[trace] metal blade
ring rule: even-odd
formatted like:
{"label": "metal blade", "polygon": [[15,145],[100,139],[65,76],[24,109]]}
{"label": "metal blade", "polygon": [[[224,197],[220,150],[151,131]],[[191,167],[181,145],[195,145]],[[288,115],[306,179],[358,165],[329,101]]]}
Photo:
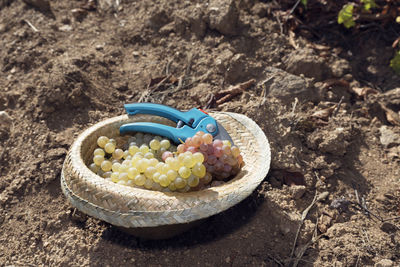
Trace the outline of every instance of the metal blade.
{"label": "metal blade", "polygon": [[215,139],[228,140],[230,141],[233,146],[234,144],[234,143],[231,137],[224,127],[220,124],[217,122],[218,129],[219,133],[215,136]]}

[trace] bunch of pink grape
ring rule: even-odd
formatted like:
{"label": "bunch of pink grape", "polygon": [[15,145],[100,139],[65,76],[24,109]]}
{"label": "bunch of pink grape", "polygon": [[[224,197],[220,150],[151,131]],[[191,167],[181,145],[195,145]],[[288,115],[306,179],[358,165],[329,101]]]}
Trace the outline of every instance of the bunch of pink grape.
{"label": "bunch of pink grape", "polygon": [[231,142],[227,140],[222,140],[216,139],[214,140],[212,135],[199,131],[192,137],[186,139],[185,143],[178,145],[177,150],[178,154],[184,153],[187,151],[194,153],[201,152],[204,157],[204,164],[208,173],[217,180],[224,180],[239,173],[240,169],[244,166],[244,162],[240,153],[240,149],[236,146],[232,146]]}

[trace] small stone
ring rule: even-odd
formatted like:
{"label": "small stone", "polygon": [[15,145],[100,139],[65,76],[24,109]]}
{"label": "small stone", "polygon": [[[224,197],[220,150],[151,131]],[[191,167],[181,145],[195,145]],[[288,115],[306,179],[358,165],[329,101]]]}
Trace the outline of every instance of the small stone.
{"label": "small stone", "polygon": [[141,56],[139,55],[141,54],[137,51],[133,51],[132,54],[132,56],[137,57]]}
{"label": "small stone", "polygon": [[60,31],[69,32],[73,30],[72,26],[67,24],[66,24],[62,26],[61,26],[58,28]]}
{"label": "small stone", "polygon": [[0,111],[0,130],[4,130],[9,131],[12,125],[12,119],[10,115],[5,111]]}
{"label": "small stone", "polygon": [[381,260],[374,265],[374,267],[390,267],[394,266],[393,261],[392,261],[388,259],[383,259]]}
{"label": "small stone", "polygon": [[289,54],[283,61],[286,66],[286,71],[293,74],[298,75],[302,74],[307,77],[313,78],[317,81],[320,81],[326,79],[331,71],[328,66],[322,58],[317,55],[315,55],[311,49],[299,49],[301,50],[296,50]]}
{"label": "small stone", "polygon": [[380,143],[386,147],[391,147],[400,144],[400,135],[391,130],[388,126],[385,125],[379,128],[379,130],[381,135],[380,137]]}
{"label": "small stone", "polygon": [[104,49],[104,45],[103,44],[99,44],[97,45],[96,45],[95,49],[99,51]]}
{"label": "small stone", "polygon": [[303,196],[306,191],[306,187],[303,185],[294,185],[289,187],[291,188],[289,189],[293,199],[299,199]]}
{"label": "small stone", "polygon": [[239,17],[239,13],[235,5],[235,1],[231,0],[211,0],[209,4],[208,13],[209,13],[208,20],[210,28],[218,31],[223,34],[228,35],[235,35],[237,32],[237,26]]}
{"label": "small stone", "polygon": [[389,222],[384,222],[380,227],[381,230],[387,233],[392,233],[397,231],[397,227],[393,224]]}
{"label": "small stone", "polygon": [[262,17],[263,17],[267,14],[268,8],[267,4],[265,3],[263,3],[259,2],[261,3],[256,3],[251,9],[251,13],[254,15],[256,15],[261,18]]}

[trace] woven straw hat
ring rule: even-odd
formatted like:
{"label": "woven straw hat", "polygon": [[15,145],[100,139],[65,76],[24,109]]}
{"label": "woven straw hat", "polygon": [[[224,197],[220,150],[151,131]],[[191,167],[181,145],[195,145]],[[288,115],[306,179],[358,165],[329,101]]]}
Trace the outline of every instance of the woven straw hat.
{"label": "woven straw hat", "polygon": [[[186,229],[200,220],[221,212],[235,205],[247,197],[260,183],[267,175],[270,163],[270,150],[267,138],[255,122],[243,115],[234,113],[220,112],[216,113],[210,113],[227,131],[236,145],[240,148],[245,164],[240,173],[227,183],[200,191],[184,193],[167,193],[123,186],[106,180],[93,173],[87,166],[91,161],[94,149],[97,145],[96,141],[98,137],[104,135],[116,139],[118,146],[126,142],[128,137],[119,136],[119,128],[123,123],[142,121],[154,122],[174,126],[173,122],[161,117],[146,115],[129,116],[125,115],[112,118],[98,123],[84,131],[76,140],[71,147],[65,160],[61,175],[61,187],[69,202],[80,211],[94,217],[125,229],[130,229],[132,234],[152,238],[160,238],[167,237]],[[165,230],[169,232],[166,236],[161,233]]]}

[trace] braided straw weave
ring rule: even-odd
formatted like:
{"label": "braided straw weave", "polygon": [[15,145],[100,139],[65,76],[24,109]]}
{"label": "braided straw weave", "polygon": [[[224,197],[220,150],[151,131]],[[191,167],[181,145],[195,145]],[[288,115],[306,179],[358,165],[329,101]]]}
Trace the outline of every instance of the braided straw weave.
{"label": "braided straw weave", "polygon": [[92,154],[97,145],[95,140],[102,135],[117,139],[118,146],[128,138],[119,136],[119,126],[127,122],[146,121],[174,125],[171,121],[161,117],[145,115],[138,115],[130,117],[124,115],[105,120],[89,128],[78,137],[71,147],[65,160],[61,175],[61,186],[64,193],[72,205],[82,212],[117,226],[132,228],[153,227],[187,223],[203,219],[232,207],[247,197],[260,183],[268,173],[270,162],[270,150],[267,138],[259,127],[249,118],[241,114],[220,112],[210,114],[224,127],[231,136],[234,142],[240,149],[246,165],[237,176],[225,184],[200,191],[184,193],[167,193],[136,188],[116,184],[98,176],[88,169],[87,165],[92,159]]}

